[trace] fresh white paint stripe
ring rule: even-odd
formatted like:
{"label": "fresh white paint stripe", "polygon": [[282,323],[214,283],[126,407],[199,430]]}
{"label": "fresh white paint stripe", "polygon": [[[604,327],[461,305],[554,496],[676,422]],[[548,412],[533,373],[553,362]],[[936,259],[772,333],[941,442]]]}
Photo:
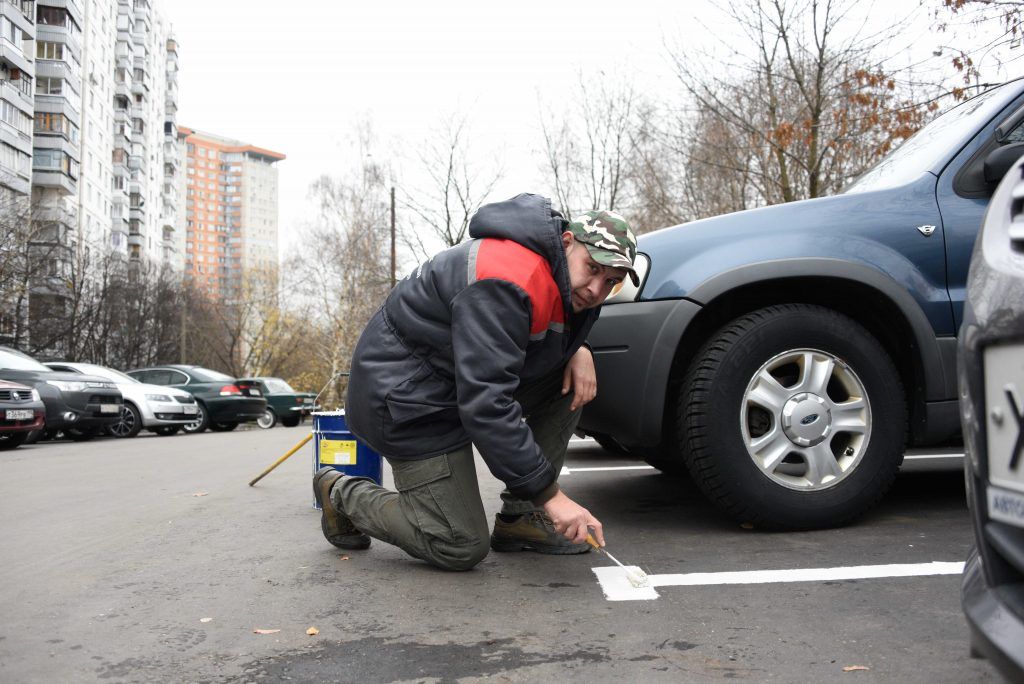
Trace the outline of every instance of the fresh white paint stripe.
{"label": "fresh white paint stripe", "polygon": [[962,453],[942,453],[940,454],[907,454],[904,456],[904,460],[921,460],[944,459],[963,459],[965,455]]}
{"label": "fresh white paint stripe", "polygon": [[703,573],[648,575],[649,587],[635,588],[629,581],[625,570],[618,567],[592,568],[608,600],[618,601],[631,600],[651,600],[659,597],[654,587],[675,586],[695,586],[828,581],[963,574],[964,562],[934,562],[930,563],[877,565],[822,568]]}
{"label": "fresh white paint stripe", "polygon": [[650,575],[650,585],[655,586],[682,586],[820,581],[844,580],[935,575],[963,574],[964,562],[940,562],[936,561],[931,563],[878,565],[823,568],[702,573]]}
{"label": "fresh white paint stripe", "polygon": [[624,471],[635,470],[649,470],[654,469],[653,466],[645,465],[636,465],[632,466],[617,466],[595,467],[574,467],[570,469],[564,465],[559,475],[565,475],[582,472]]}

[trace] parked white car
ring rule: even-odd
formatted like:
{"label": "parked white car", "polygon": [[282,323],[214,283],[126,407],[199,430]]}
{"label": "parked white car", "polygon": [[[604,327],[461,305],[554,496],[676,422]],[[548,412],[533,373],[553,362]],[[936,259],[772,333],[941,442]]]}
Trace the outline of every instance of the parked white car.
{"label": "parked white car", "polygon": [[124,403],[119,421],[108,428],[109,433],[116,437],[135,437],[143,428],[161,435],[173,435],[185,425],[195,421],[197,413],[197,404],[192,394],[172,387],[146,384],[116,370],[93,364],[61,361],[45,363],[51,369],[104,377],[114,382],[124,397]]}

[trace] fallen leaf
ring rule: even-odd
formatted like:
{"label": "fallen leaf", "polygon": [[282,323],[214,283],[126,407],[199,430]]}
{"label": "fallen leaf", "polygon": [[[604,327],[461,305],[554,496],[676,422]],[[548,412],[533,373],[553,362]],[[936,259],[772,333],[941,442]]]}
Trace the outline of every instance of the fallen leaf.
{"label": "fallen leaf", "polygon": [[263,635],[273,634],[277,633],[281,631],[280,629],[257,629],[259,628],[253,630],[253,633]]}
{"label": "fallen leaf", "polygon": [[208,495],[208,493],[206,492],[197,492],[192,495],[194,497],[203,497]]}
{"label": "fallen leaf", "polygon": [[309,627],[306,631],[306,635],[314,636],[319,634],[319,630],[315,627]]}
{"label": "fallen leaf", "polygon": [[201,618],[200,621],[202,623],[207,623],[212,621],[214,619],[211,617],[203,617],[205,618]]}
{"label": "fallen leaf", "polygon": [[748,522],[744,522],[739,526],[743,529],[754,529],[754,525],[752,523]]}
{"label": "fallen leaf", "polygon": [[870,668],[866,666],[858,665],[852,665],[850,666],[846,666],[842,668],[843,672],[866,671],[870,670]]}
{"label": "fallen leaf", "polygon": [[349,560],[349,556],[347,555],[342,555],[338,558],[340,558],[340,560],[345,561]]}

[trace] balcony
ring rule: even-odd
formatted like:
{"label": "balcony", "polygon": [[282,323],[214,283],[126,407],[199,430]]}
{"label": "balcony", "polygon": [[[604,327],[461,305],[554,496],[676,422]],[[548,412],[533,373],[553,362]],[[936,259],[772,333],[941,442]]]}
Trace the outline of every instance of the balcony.
{"label": "balcony", "polygon": [[35,36],[35,28],[36,14],[33,0],[2,0],[0,8],[0,12],[5,16],[15,25],[23,31],[27,40],[32,40]]}
{"label": "balcony", "polygon": [[0,62],[5,62],[30,75],[34,73],[32,62],[26,56],[21,48],[12,43],[8,39],[4,38],[0,40]]}
{"label": "balcony", "polygon": [[25,79],[19,79],[14,81],[6,80],[0,80],[0,97],[9,102],[24,113],[31,116],[34,112],[33,101],[31,91],[27,92],[20,87],[21,84],[30,82]]}
{"label": "balcony", "polygon": [[60,170],[52,169],[45,169],[33,168],[32,182],[33,186],[56,189],[63,196],[72,195],[77,193],[77,182]]}

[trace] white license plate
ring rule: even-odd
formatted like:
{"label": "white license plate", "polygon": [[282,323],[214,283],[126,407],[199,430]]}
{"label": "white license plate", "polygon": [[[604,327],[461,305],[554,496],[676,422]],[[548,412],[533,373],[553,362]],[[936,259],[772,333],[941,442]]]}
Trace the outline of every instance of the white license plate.
{"label": "white license plate", "polygon": [[197,406],[187,405],[183,407],[183,413],[193,415],[197,413]]}
{"label": "white license plate", "polygon": [[[1024,416],[1024,344],[1011,344],[988,347],[984,352],[985,401],[986,411],[988,477],[990,484],[1017,494],[1024,494]],[[994,518],[991,496],[989,502],[990,513]]]}
{"label": "white license plate", "polygon": [[987,490],[989,515],[991,519],[1009,523],[1017,526],[1024,527],[1024,495],[995,487],[989,486]]}
{"label": "white license plate", "polygon": [[252,396],[261,396],[261,391],[258,389],[253,389],[251,388],[247,390],[249,395]]}
{"label": "white license plate", "polygon": [[118,404],[100,404],[100,413],[119,413],[122,407]]}
{"label": "white license plate", "polygon": [[35,413],[31,410],[6,410],[6,420],[25,420],[32,419]]}

